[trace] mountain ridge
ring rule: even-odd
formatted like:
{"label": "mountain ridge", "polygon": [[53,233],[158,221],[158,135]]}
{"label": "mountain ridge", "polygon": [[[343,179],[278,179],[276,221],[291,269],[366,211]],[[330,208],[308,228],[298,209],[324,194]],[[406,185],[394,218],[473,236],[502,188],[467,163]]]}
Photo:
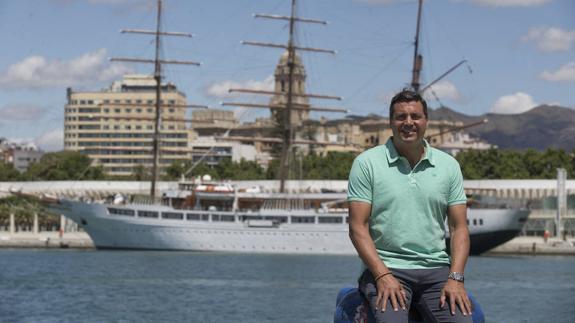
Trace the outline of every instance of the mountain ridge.
{"label": "mountain ridge", "polygon": [[465,124],[478,122],[484,119],[488,119],[487,123],[465,129],[471,135],[482,139],[503,149],[516,149],[520,150],[529,149],[544,150],[550,148],[563,149],[569,151],[575,150],[575,109],[553,105],[544,104],[519,114],[505,114],[487,113],[477,116],[471,116],[458,112],[447,107],[441,107],[437,109],[430,109],[429,114],[430,120],[441,120],[459,121]]}

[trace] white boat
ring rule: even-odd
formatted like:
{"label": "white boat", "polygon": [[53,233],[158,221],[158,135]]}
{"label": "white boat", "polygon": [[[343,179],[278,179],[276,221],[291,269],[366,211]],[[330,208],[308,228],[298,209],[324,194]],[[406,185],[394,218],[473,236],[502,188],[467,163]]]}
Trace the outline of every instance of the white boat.
{"label": "white boat", "polygon": [[[164,193],[160,203],[149,203],[144,199],[116,196],[104,201],[90,201],[61,198],[51,206],[52,211],[62,214],[79,224],[89,235],[97,249],[185,250],[198,251],[303,254],[339,254],[350,255],[357,254],[348,237],[348,216],[345,204],[346,193],[309,193],[293,194],[250,192],[241,192],[236,189],[230,190],[231,184],[223,185],[211,182],[180,183],[180,189]],[[500,208],[468,208],[468,215],[471,243],[471,254],[480,254],[515,237],[520,231],[529,214],[529,210]],[[215,190],[218,186],[227,187],[229,191]]]}

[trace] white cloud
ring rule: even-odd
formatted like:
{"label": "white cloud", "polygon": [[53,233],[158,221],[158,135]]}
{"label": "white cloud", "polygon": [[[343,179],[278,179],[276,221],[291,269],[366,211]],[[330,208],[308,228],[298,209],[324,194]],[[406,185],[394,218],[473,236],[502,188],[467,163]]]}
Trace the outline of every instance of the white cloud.
{"label": "white cloud", "polygon": [[498,7],[518,7],[523,6],[521,7],[535,6],[542,5],[551,1],[552,0],[471,0],[472,2],[483,6]]}
{"label": "white cloud", "polygon": [[229,89],[235,88],[236,89],[248,89],[257,90],[274,91],[274,76],[268,76],[267,78],[261,81],[251,80],[240,82],[227,80],[225,81],[214,83],[205,89],[205,95],[216,98],[227,98],[238,97],[242,95],[238,93],[229,93]]}
{"label": "white cloud", "polygon": [[546,52],[568,51],[575,42],[575,30],[569,31],[554,27],[533,27],[529,29],[528,34],[522,37],[523,42],[534,42],[539,50]]}
{"label": "white cloud", "polygon": [[10,65],[6,71],[0,73],[0,88],[9,89],[22,89],[20,88],[33,89],[63,86],[74,86],[90,84],[111,80],[119,77],[124,74],[132,72],[132,70],[123,64],[115,63],[108,63],[106,59],[106,49],[101,49],[87,53],[67,61],[61,60],[49,60],[42,56],[30,56],[17,63]]}
{"label": "white cloud", "polygon": [[555,82],[571,82],[575,81],[575,61],[566,64],[562,66],[557,70],[553,72],[545,71],[541,73],[540,77],[545,80]]}
{"label": "white cloud", "polygon": [[525,112],[533,108],[537,105],[531,96],[525,93],[521,92],[517,92],[517,93],[510,95],[500,97],[492,106],[490,112],[494,113],[503,114],[517,114]]}
{"label": "white cloud", "polygon": [[45,151],[59,151],[63,149],[64,133],[62,129],[56,129],[47,132],[35,138],[34,141],[39,148]]}
{"label": "white cloud", "polygon": [[461,96],[454,84],[448,81],[440,81],[429,88],[425,92],[423,97],[427,100],[434,100],[436,96],[439,99],[446,99],[451,100],[456,102],[461,100]]}
{"label": "white cloud", "polygon": [[11,121],[28,121],[37,120],[45,114],[46,110],[40,107],[31,105],[21,104],[17,104],[13,105],[7,105],[0,109],[0,120]]}

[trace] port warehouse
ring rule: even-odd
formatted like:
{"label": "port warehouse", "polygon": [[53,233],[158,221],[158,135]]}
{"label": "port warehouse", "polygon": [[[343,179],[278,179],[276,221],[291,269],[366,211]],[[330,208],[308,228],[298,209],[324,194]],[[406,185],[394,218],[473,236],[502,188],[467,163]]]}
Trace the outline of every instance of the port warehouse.
{"label": "port warehouse", "polygon": [[[465,180],[464,185],[467,194],[481,196],[483,201],[492,204],[496,203],[502,207],[524,207],[532,209],[531,213],[522,233],[524,235],[542,235],[545,230],[553,230],[554,221],[557,211],[557,205],[556,201],[558,184],[556,180]],[[0,197],[8,196],[10,191],[19,191],[32,194],[46,194],[54,196],[66,195],[99,199],[118,193],[125,194],[148,194],[150,187],[150,182],[124,181],[38,181],[36,182],[0,182]],[[347,180],[296,180],[287,182],[286,186],[289,191],[294,192],[320,193],[325,191],[336,192],[344,192],[347,188]],[[567,199],[567,212],[563,220],[563,227],[567,235],[575,237],[575,180],[567,180],[565,184]],[[269,180],[247,181],[229,181],[239,189],[258,187],[264,192],[274,192],[279,186],[277,181]],[[176,190],[179,182],[158,182],[157,187],[159,191]]]}

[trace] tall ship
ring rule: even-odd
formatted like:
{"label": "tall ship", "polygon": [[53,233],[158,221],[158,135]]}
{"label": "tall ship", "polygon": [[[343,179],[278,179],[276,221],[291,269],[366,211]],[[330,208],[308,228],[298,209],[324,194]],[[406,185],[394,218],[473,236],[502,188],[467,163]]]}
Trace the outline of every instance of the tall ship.
{"label": "tall ship", "polygon": [[[165,32],[160,29],[161,1],[159,1],[156,31],[131,31],[155,35],[156,40],[155,74],[156,89],[153,147],[153,163],[150,196],[130,196],[118,194],[102,200],[91,200],[84,198],[59,197],[45,200],[50,210],[74,220],[91,238],[97,249],[175,250],[295,254],[329,254],[352,255],[357,254],[348,236],[348,218],[346,192],[325,190],[315,193],[294,189],[288,189],[289,167],[293,159],[294,147],[325,144],[297,137],[297,124],[303,114],[313,111],[346,112],[342,109],[314,107],[307,104],[307,98],[328,99],[339,99],[334,96],[302,93],[297,87],[297,51],[332,52],[324,49],[301,47],[295,44],[293,35],[295,23],[325,24],[319,20],[295,17],[296,0],[291,0],[291,16],[255,15],[260,18],[289,21],[289,38],[286,45],[254,42],[243,42],[250,45],[285,49],[282,58],[287,69],[285,87],[271,91],[258,91],[246,89],[232,89],[232,91],[274,96],[280,99],[268,105],[229,103],[238,107],[271,109],[278,122],[278,136],[274,138],[249,138],[249,141],[260,141],[277,145],[279,158],[279,180],[270,182],[270,187],[250,186],[248,182],[230,182],[214,181],[208,176],[180,181],[177,189],[157,193],[156,184],[161,136],[161,111],[164,107],[161,103],[161,66],[164,61],[159,58],[159,47],[161,36],[180,34]],[[480,254],[514,237],[521,229],[528,216],[528,210],[484,206],[480,203],[469,203],[468,216],[472,254]],[[422,57],[415,50],[413,82],[416,92],[419,87],[418,75]],[[222,136],[219,140],[246,141],[243,137]]]}

